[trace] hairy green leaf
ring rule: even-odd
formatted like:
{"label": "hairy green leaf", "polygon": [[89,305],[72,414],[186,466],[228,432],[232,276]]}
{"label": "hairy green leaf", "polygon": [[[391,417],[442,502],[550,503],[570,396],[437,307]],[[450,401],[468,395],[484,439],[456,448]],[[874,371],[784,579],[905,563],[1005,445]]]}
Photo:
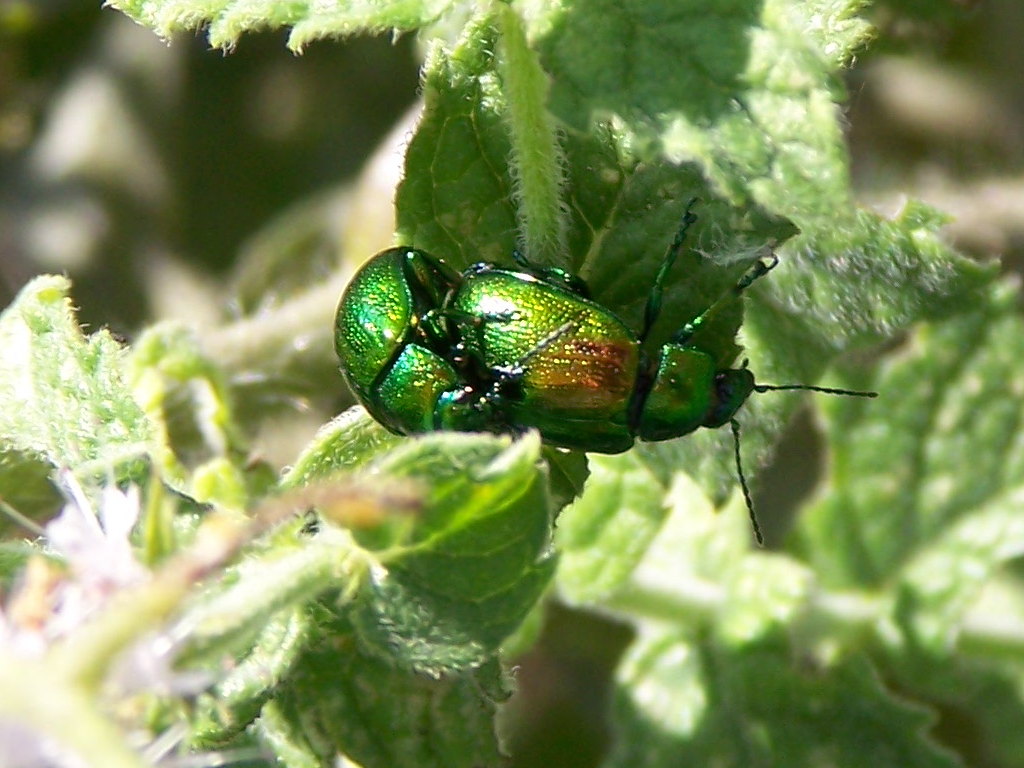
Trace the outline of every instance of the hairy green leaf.
{"label": "hairy green leaf", "polygon": [[361,549],[366,576],[346,589],[354,596],[354,624],[363,643],[395,664],[431,673],[479,665],[518,627],[546,588],[556,562],[550,547],[552,508],[537,437],[526,437],[510,444],[508,439],[481,435],[433,434],[405,442],[387,434],[356,408],[323,429],[284,481],[285,487],[294,487],[345,468],[357,469],[362,482],[391,487],[401,484],[420,495],[422,507],[412,519],[396,518],[379,526],[351,532]]}
{"label": "hairy green leaf", "polygon": [[[869,27],[854,15],[862,0],[735,0],[725,3],[708,0],[681,4],[665,0],[625,5],[607,1],[562,7],[536,21],[536,43],[553,81],[552,108],[564,121],[582,131],[612,117],[624,127],[624,138],[648,157],[658,153],[676,161],[699,160],[714,183],[733,199],[755,199],[785,213],[806,208],[828,210],[848,199],[842,138],[835,103],[842,90],[834,73],[864,40]],[[803,204],[782,206],[778,203],[795,197]]]}
{"label": "hairy green leaf", "polygon": [[131,394],[125,380],[124,348],[104,329],[86,337],[77,324],[68,295],[70,285],[66,278],[46,275],[30,282],[0,317],[0,450],[5,468],[0,477],[11,485],[0,488],[3,497],[18,498],[20,480],[37,472],[39,463],[55,468],[68,467],[83,479],[104,478],[112,472],[121,477],[138,477],[144,466],[144,460],[156,444],[153,428]]}
{"label": "hairy green leaf", "polygon": [[258,726],[280,753],[296,755],[291,765],[332,766],[339,751],[367,768],[393,768],[398,765],[446,768],[496,766],[502,763],[492,721],[497,703],[508,696],[507,685],[496,662],[470,673],[433,677],[401,671],[379,658],[361,652],[355,636],[346,622],[324,617],[321,623],[319,639],[296,660],[294,674],[279,688],[273,702],[267,706]]}
{"label": "hairy green leaf", "polygon": [[217,747],[227,744],[255,721],[279,684],[288,678],[299,655],[310,641],[311,631],[307,608],[299,607],[282,613],[265,622],[264,629],[248,654],[208,692],[199,697],[191,738],[193,744],[199,748]]}
{"label": "hairy green leaf", "polygon": [[407,534],[391,542],[367,541],[356,531],[356,538],[377,550],[380,562],[370,566],[367,581],[357,598],[353,621],[364,645],[399,665],[432,674],[479,665],[495,652],[503,640],[519,626],[548,585],[556,561],[550,548],[551,506],[539,461],[539,440],[529,436],[509,445],[506,439],[450,434],[433,436],[406,443],[374,464],[373,473],[420,484],[425,489],[424,508]]}
{"label": "hairy green leaf", "polygon": [[138,22],[151,28],[162,37],[169,37],[178,32],[197,30],[207,26],[209,42],[213,47],[230,48],[237,44],[241,35],[269,28],[291,27],[287,45],[293,50],[300,51],[310,42],[329,37],[339,37],[362,33],[377,33],[388,30],[409,31],[434,22],[451,5],[451,0],[394,0],[384,3],[361,0],[357,2],[314,2],[306,0],[144,0],[112,0],[109,4],[125,13]]}
{"label": "hairy green leaf", "polygon": [[390,433],[377,423],[360,407],[348,409],[320,428],[314,437],[282,479],[282,486],[286,488],[302,486],[318,478],[328,477],[340,471],[356,469],[400,442],[400,438]]}
{"label": "hairy green leaf", "polygon": [[835,399],[823,404],[830,418],[827,426],[836,490],[813,505],[801,519],[799,534],[812,561],[828,583],[835,585],[878,585],[888,581],[917,554],[948,533],[951,547],[961,535],[951,532],[960,519],[972,514],[997,515],[1000,508],[1012,508],[1012,496],[1024,476],[1024,455],[1016,438],[1022,416],[1020,395],[1006,389],[1020,384],[1015,372],[1024,342],[1016,291],[1000,289],[989,304],[954,320],[923,327],[909,338],[903,355],[884,365],[875,385],[881,396],[871,403]]}

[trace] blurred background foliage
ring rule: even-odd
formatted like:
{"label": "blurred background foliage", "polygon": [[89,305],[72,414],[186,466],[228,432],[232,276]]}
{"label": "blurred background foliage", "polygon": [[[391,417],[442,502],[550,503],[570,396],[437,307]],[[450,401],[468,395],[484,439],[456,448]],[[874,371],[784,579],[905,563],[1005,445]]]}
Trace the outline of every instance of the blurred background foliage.
{"label": "blurred background foliage", "polygon": [[[420,49],[414,37],[362,39],[314,44],[300,57],[286,52],[283,33],[248,34],[231,54],[210,50],[204,37],[178,37],[169,46],[118,13],[83,0],[0,0],[0,308],[37,272],[69,273],[83,324],[107,327],[127,338],[156,319],[181,318],[204,330],[205,344],[231,372],[237,404],[262,418],[249,420],[259,453],[278,465],[296,453],[320,423],[348,403],[329,346],[330,318],[324,317],[323,337],[284,339],[281,353],[305,371],[292,388],[268,385],[249,370],[233,331],[250,315],[286,303],[311,284],[331,282],[391,239],[392,191],[416,105]],[[951,214],[948,236],[961,250],[983,260],[1000,257],[1007,273],[1024,269],[1024,6],[1017,0],[887,0],[869,11],[878,38],[848,73],[848,131],[858,196],[864,206],[894,214],[907,196],[921,199]],[[554,606],[542,641],[523,662],[517,678],[522,692],[506,713],[516,765],[593,765],[608,738],[601,731],[611,670],[629,639],[628,628]],[[820,440],[808,418],[795,421],[756,490],[763,518],[784,519],[814,484]],[[936,734],[968,756],[980,753],[955,713],[945,713]]]}

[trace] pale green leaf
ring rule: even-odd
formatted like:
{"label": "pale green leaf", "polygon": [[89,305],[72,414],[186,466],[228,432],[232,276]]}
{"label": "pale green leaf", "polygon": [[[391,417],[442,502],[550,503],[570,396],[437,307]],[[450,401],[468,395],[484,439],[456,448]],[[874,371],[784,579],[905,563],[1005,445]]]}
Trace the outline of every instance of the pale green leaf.
{"label": "pale green leaf", "polygon": [[660,528],[665,512],[663,486],[632,452],[619,456],[591,456],[590,475],[585,493],[561,514],[556,534],[556,543],[562,556],[557,578],[560,593],[571,602],[594,602],[614,592],[638,564]]}
{"label": "pale green leaf", "polygon": [[156,443],[152,426],[132,396],[125,379],[125,353],[121,345],[104,329],[85,337],[76,321],[68,294],[71,286],[65,277],[43,276],[30,282],[0,317],[0,453],[7,468],[0,476],[11,484],[0,489],[2,496],[16,499],[20,480],[39,472],[30,465],[39,463],[53,467],[68,467],[82,479],[101,479],[110,475],[138,477]]}
{"label": "pale green leaf", "polygon": [[731,651],[680,634],[646,631],[631,648],[619,672],[613,711],[615,745],[604,765],[610,768],[676,768],[681,765],[759,765],[783,768],[890,766],[929,768],[954,768],[962,763],[923,735],[933,718],[920,709],[896,698],[882,687],[873,670],[862,658],[848,659],[827,667],[801,666],[781,644],[764,643]]}
{"label": "pale green leaf", "polygon": [[919,552],[952,529],[960,519],[989,508],[996,518],[1024,477],[1024,444],[1020,442],[1018,425],[1022,419],[1019,362],[1024,353],[1024,328],[1016,310],[1017,292],[1003,286],[987,305],[951,321],[924,326],[908,339],[904,353],[885,364],[873,386],[881,393],[877,401],[863,402],[834,398],[822,404],[830,418],[826,427],[832,455],[834,491],[813,505],[801,519],[799,534],[819,572],[833,585],[875,585],[887,582]]}
{"label": "pale green leaf", "polygon": [[287,43],[294,51],[301,51],[308,43],[322,38],[347,36],[360,33],[378,33],[388,30],[409,31],[435,21],[451,4],[450,0],[391,0],[387,2],[330,0],[326,3],[309,0],[256,0],[110,0],[108,4],[122,11],[139,23],[149,27],[162,37],[207,28],[210,44],[215,47],[230,48],[236,45],[242,35],[265,29],[292,28]]}

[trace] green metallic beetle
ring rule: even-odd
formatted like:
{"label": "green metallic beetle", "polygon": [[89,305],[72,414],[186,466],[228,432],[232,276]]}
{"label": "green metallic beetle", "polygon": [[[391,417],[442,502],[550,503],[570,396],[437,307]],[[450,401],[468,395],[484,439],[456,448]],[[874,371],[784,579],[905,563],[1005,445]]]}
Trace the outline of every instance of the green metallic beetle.
{"label": "green metallic beetle", "polygon": [[[641,345],[659,312],[662,284],[694,217],[688,208],[679,232],[669,250],[648,301],[644,332],[636,334],[608,309],[589,299],[583,281],[561,270],[533,268],[517,255],[522,270],[507,269],[477,263],[461,274],[423,251],[402,247],[385,250],[368,261],[354,277],[341,299],[336,318],[336,347],[348,385],[373,417],[392,431],[405,434],[437,430],[512,432],[536,427],[549,445],[613,454],[629,449],[636,438],[655,441],[682,436],[702,426],[717,427],[727,423],[756,386],[747,369],[717,369],[711,356],[685,343],[703,318],[690,322],[650,360]],[[761,261],[735,290],[739,291],[775,264]]]}
{"label": "green metallic beetle", "polygon": [[376,420],[393,432],[409,434],[448,427],[457,429],[458,425],[442,423],[443,403],[465,386],[451,358],[455,341],[451,338],[441,311],[450,294],[461,284],[461,276],[441,261],[421,251],[408,248],[392,248],[379,253],[365,263],[349,283],[337,310],[335,326],[335,347],[342,364],[341,370],[357,399]]}
{"label": "green metallic beetle", "polygon": [[[477,400],[477,408],[497,430],[536,428],[548,444],[602,453],[618,453],[629,449],[636,439],[658,441],[683,436],[700,427],[717,427],[727,423],[755,388],[754,378],[747,369],[718,369],[711,355],[685,343],[696,326],[691,324],[649,359],[642,346],[646,331],[638,335],[610,310],[539,275],[478,264],[463,274],[463,282],[447,304],[466,354],[490,374],[489,386]],[[758,264],[757,272],[768,271],[768,263]]]}
{"label": "green metallic beetle", "polygon": [[[875,395],[801,385],[759,385],[747,368],[719,368],[711,355],[688,343],[715,305],[686,324],[651,356],[643,344],[660,311],[664,283],[693,221],[692,200],[662,263],[647,300],[643,330],[636,334],[613,312],[590,299],[584,281],[563,270],[535,268],[516,253],[519,270],[477,263],[460,274],[426,252],[401,246],[380,252],[359,270],[341,298],[336,317],[335,342],[342,371],[356,397],[375,419],[395,433],[412,434],[443,429],[513,433],[534,428],[548,444],[592,452],[617,453],[630,449],[635,440],[660,441],[680,437],[702,427],[716,428],[729,423],[734,431],[739,478],[753,519],[753,511],[739,459],[739,427],[733,416],[754,390],[805,389],[851,395]],[[775,257],[758,260],[729,294],[734,297],[777,264]]]}

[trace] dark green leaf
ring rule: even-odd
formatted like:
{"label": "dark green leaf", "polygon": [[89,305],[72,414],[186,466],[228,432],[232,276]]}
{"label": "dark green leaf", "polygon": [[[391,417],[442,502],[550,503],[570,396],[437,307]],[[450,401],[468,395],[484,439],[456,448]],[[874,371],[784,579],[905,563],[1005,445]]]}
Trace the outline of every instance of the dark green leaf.
{"label": "dark green leaf", "polygon": [[396,196],[397,229],[402,241],[442,257],[459,270],[478,261],[501,262],[509,260],[517,242],[515,213],[511,197],[512,180],[507,160],[512,147],[501,114],[503,99],[494,72],[495,31],[482,21],[469,28],[461,45],[451,54],[438,46],[425,64],[424,79],[425,111],[406,152],[404,178]]}
{"label": "dark green leaf", "polygon": [[492,721],[497,703],[508,696],[507,685],[495,661],[471,673],[435,677],[399,670],[380,658],[363,653],[355,636],[343,621],[332,620],[321,627],[319,640],[301,655],[288,682],[280,687],[261,723],[276,745],[281,740],[307,757],[301,765],[333,766],[338,751],[368,768],[395,768],[399,766],[419,766],[423,768],[488,768],[502,764]]}
{"label": "dark green leaf", "polygon": [[[539,463],[539,440],[528,436],[509,445],[507,439],[444,433],[405,443],[375,464],[373,473],[420,483],[426,492],[422,514],[408,534],[380,551],[381,564],[370,568],[366,585],[357,598],[354,622],[361,640],[379,654],[400,665],[433,674],[480,664],[495,652],[503,640],[517,628],[545,590],[556,563],[550,548],[551,507],[546,488],[546,476]],[[384,543],[377,539],[371,545],[376,549]]]}
{"label": "dark green leaf", "polygon": [[[51,480],[53,466],[37,454],[5,448],[0,453],[0,497],[16,511],[32,519],[40,520],[50,517],[60,506],[62,498]],[[8,531],[12,525],[12,520],[6,515],[0,514],[0,531]]]}
{"label": "dark green leaf", "polygon": [[586,454],[578,451],[570,451],[544,446],[543,455],[548,468],[549,480],[549,489],[552,499],[552,509],[556,515],[582,493],[589,475],[589,471]]}

